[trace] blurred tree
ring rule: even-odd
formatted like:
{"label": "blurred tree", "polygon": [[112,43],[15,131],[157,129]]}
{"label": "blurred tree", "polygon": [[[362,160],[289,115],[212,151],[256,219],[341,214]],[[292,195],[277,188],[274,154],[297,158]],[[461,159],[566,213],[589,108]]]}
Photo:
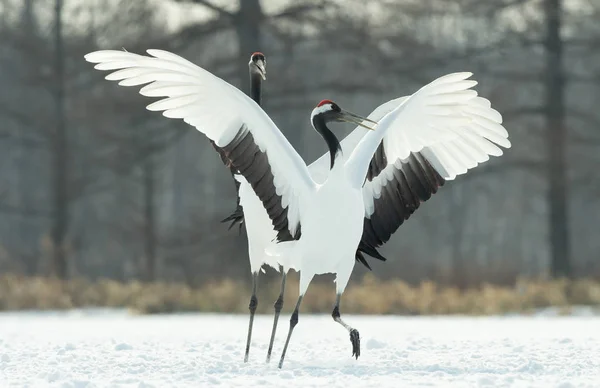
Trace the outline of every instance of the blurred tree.
{"label": "blurred tree", "polygon": [[[323,9],[334,2],[327,0],[304,0],[287,3],[281,10],[273,14],[265,14],[260,0],[236,0],[237,10],[232,11],[225,7],[217,5],[209,0],[176,0],[176,2],[197,4],[211,10],[217,15],[213,22],[204,24],[220,24],[215,21],[220,21],[234,30],[237,42],[237,58],[232,61],[236,63],[236,74],[230,78],[239,85],[245,85],[247,81],[247,62],[252,52],[264,50],[264,34],[267,30],[280,36],[285,33],[278,28],[276,23],[282,20],[301,24],[310,22],[310,14]],[[202,29],[198,29],[199,33],[194,36],[186,35],[193,39],[201,38]]]}
{"label": "blurred tree", "polygon": [[52,243],[52,269],[58,277],[65,279],[68,275],[66,241],[69,225],[69,190],[68,185],[70,161],[70,151],[68,146],[69,138],[66,113],[65,58],[65,51],[62,22],[63,14],[63,0],[55,0],[54,9],[54,74],[53,97],[55,106],[54,129],[52,136],[53,142],[52,146],[53,162],[52,176],[53,196],[53,223],[51,235]]}
{"label": "blurred tree", "polygon": [[569,223],[567,197],[568,191],[566,151],[567,143],[567,128],[565,122],[565,76],[563,68],[563,40],[561,32],[563,13],[562,0],[544,0],[544,7],[546,30],[546,36],[544,45],[546,50],[546,61],[545,82],[546,86],[545,111],[547,129],[548,155],[548,194],[550,239],[551,253],[551,271],[553,276],[572,276],[570,253]]}
{"label": "blurred tree", "polygon": [[166,150],[190,130],[182,126],[165,128],[165,123],[145,113],[141,106],[131,106],[130,111],[141,112],[139,116],[132,116],[128,124],[123,125],[122,129],[117,132],[105,131],[104,139],[115,145],[112,152],[113,157],[108,166],[119,178],[127,183],[127,200],[128,205],[121,216],[127,219],[125,223],[120,217],[116,222],[109,222],[109,227],[121,236],[127,236],[126,240],[130,243],[139,242],[141,246],[141,260],[139,272],[146,281],[157,280],[157,266],[162,240],[158,216],[159,198],[162,192],[161,175],[163,169],[161,165],[161,158]]}
{"label": "blurred tree", "polygon": [[[122,148],[123,138],[109,138],[108,131],[129,133],[135,130],[127,127],[129,103],[122,106],[113,105],[109,117],[98,117],[92,106],[99,106],[96,91],[107,90],[105,83],[94,77],[82,58],[83,54],[94,49],[98,40],[117,39],[119,34],[132,41],[142,38],[151,40],[154,33],[164,36],[159,25],[151,21],[153,11],[141,2],[135,4],[102,2],[73,7],[63,0],[55,0],[52,4],[52,22],[49,28],[41,27],[38,18],[44,4],[23,0],[22,7],[16,9],[20,22],[4,25],[5,53],[0,59],[13,93],[12,98],[0,100],[0,115],[8,119],[6,145],[13,144],[9,149],[18,161],[6,177],[14,181],[16,185],[3,181],[0,211],[19,218],[15,232],[16,244],[8,251],[22,257],[26,272],[33,273],[37,270],[40,252],[35,249],[42,233],[51,271],[63,279],[74,269],[71,258],[84,248],[83,243],[94,245],[98,243],[88,236],[95,229],[90,220],[81,220],[98,202],[94,197],[114,187],[114,180],[108,174],[114,165],[110,149]],[[162,149],[161,144],[143,144],[145,154]],[[159,139],[155,136],[152,141],[167,144],[174,131]],[[34,238],[26,243],[22,238],[30,234]],[[18,252],[20,247],[28,247],[28,251]],[[73,227],[85,222],[85,228]],[[82,21],[88,29],[80,29]],[[132,22],[138,18],[145,23]],[[136,109],[144,112],[139,103]],[[144,161],[139,157],[134,163]],[[144,142],[130,142],[136,145]]]}

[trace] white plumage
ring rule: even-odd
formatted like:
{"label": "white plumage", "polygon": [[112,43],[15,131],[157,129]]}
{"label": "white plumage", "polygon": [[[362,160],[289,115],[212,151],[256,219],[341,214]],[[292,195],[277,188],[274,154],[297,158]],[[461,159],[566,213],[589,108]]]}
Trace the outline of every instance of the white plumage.
{"label": "white plumage", "polygon": [[259,271],[263,265],[267,265],[279,271],[279,264],[277,258],[266,254],[265,249],[276,239],[277,234],[273,227],[272,223],[262,203],[248,182],[239,174],[234,177],[241,183],[239,190],[240,203],[243,207],[244,219],[246,226],[251,272],[255,273]]}

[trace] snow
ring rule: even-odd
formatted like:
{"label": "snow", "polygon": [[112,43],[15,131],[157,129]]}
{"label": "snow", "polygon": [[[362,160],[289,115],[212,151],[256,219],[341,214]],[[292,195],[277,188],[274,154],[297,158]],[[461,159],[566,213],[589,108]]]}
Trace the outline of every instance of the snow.
{"label": "snow", "polygon": [[451,317],[343,316],[361,332],[362,353],[358,360],[351,358],[351,346],[347,332],[327,315],[301,314],[282,371],[276,367],[288,326],[289,313],[282,317],[271,363],[266,365],[265,358],[272,321],[271,316],[257,316],[249,364],[242,361],[248,320],[246,315],[195,314],[159,316],[133,316],[124,311],[95,310],[64,313],[0,313],[0,387],[169,387],[202,387],[211,386],[234,387],[267,386],[364,387],[593,387],[600,381],[600,317],[591,314],[563,317],[545,313],[530,317],[516,316],[475,318]]}

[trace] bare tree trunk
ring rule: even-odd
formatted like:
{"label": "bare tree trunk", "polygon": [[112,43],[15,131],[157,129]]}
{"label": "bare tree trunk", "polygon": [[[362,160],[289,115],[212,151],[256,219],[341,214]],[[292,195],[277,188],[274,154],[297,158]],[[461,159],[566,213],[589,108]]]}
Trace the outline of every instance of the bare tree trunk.
{"label": "bare tree trunk", "polygon": [[566,150],[565,106],[564,96],[565,82],[563,68],[563,44],[560,32],[561,28],[562,0],[544,0],[547,32],[546,39],[546,99],[545,103],[548,134],[547,138],[548,144],[548,196],[551,257],[551,273],[555,277],[572,275],[569,253],[570,246],[569,241],[567,197]]}
{"label": "bare tree trunk", "polygon": [[35,21],[33,0],[23,0],[22,11],[21,17],[22,25],[26,28],[26,32],[32,35],[34,35],[37,26]]}
{"label": "bare tree trunk", "polygon": [[55,0],[55,75],[54,96],[56,113],[55,132],[53,138],[53,178],[54,206],[52,233],[53,250],[52,255],[52,262],[54,274],[63,279],[67,278],[68,273],[67,256],[65,248],[65,241],[68,228],[69,217],[68,210],[68,161],[67,128],[65,106],[65,91],[64,51],[62,31],[62,0]]}
{"label": "bare tree trunk", "polygon": [[144,248],[146,268],[145,269],[145,281],[154,281],[156,278],[156,231],[155,204],[155,171],[153,157],[148,157],[144,163],[143,170],[144,211]]}
{"label": "bare tree trunk", "polygon": [[240,82],[241,90],[249,91],[248,76],[248,60],[253,52],[262,50],[262,43],[260,27],[264,17],[263,11],[259,0],[239,0],[239,9],[234,18],[234,26],[236,31],[238,43],[238,62],[239,66],[238,75]]}
{"label": "bare tree trunk", "polygon": [[453,198],[450,210],[450,223],[452,226],[450,234],[451,236],[451,244],[452,248],[451,253],[451,266],[451,279],[447,279],[449,283],[457,287],[462,290],[466,289],[469,285],[469,275],[463,248],[467,217],[468,217],[463,201],[463,187],[454,187],[452,194]]}
{"label": "bare tree trunk", "polygon": [[[15,168],[16,176],[16,182],[14,188],[17,194],[17,199],[16,206],[20,209],[24,209],[33,204],[31,192],[31,177],[28,173],[28,161],[35,157],[25,147],[17,146],[13,149],[15,150],[17,163]],[[20,26],[22,30],[22,36],[26,37],[26,42],[33,47],[37,47],[39,40],[37,24],[34,14],[34,7],[33,0],[23,0],[20,21]],[[26,217],[22,216],[15,226],[17,230],[17,234],[14,238],[18,239],[18,244],[23,247],[35,247],[35,243],[40,240],[37,233],[32,233],[31,225],[26,221]],[[38,254],[32,250],[24,249],[20,259],[26,274],[30,275],[34,275],[38,268]],[[17,141],[25,143],[27,137],[26,131],[17,131],[16,134]],[[20,74],[27,73],[25,65],[20,71]],[[17,93],[22,94],[27,93],[21,89]]]}

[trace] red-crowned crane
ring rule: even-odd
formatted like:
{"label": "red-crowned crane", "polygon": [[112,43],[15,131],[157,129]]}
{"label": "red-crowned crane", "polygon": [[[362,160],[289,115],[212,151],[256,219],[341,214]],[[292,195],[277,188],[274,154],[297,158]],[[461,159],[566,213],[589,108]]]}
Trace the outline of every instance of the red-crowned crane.
{"label": "red-crowned crane", "polygon": [[[502,155],[499,146],[510,147],[500,114],[472,89],[476,82],[468,79],[472,73],[454,73],[441,77],[426,85],[409,97],[388,102],[390,110],[376,125],[368,124],[373,121],[345,111],[329,99],[321,101],[310,115],[313,128],[322,135],[329,148],[329,171],[324,182],[316,183],[304,162],[271,120],[257,104],[233,86],[177,55],[159,50],[148,50],[148,56],[116,51],[99,51],[85,56],[101,70],[119,70],[106,77],[125,86],[148,84],[140,89],[141,95],[166,98],[148,105],[149,110],[163,111],[165,117],[182,119],[203,133],[225,152],[230,162],[251,186],[266,210],[277,234],[277,242],[267,248],[268,254],[278,257],[280,265],[300,271],[300,295],[290,321],[290,327],[279,365],[282,366],[292,332],[298,321],[298,311],[303,297],[315,274],[336,273],[336,302],[331,316],[349,331],[354,356],[360,356],[360,333],[340,319],[340,299],[352,272],[357,246],[375,248],[385,242],[404,220],[443,183],[443,179],[452,179],[485,161],[492,155]],[[333,121],[349,121],[374,130],[368,131],[347,154],[342,153],[342,145],[326,125]]]}
{"label": "red-crowned crane", "polygon": [[[252,292],[249,305],[250,317],[244,358],[244,362],[248,362],[255,312],[258,305],[258,299],[256,295],[258,279],[258,275],[263,265],[267,265],[279,270],[279,265],[276,259],[264,254],[264,246],[260,242],[272,241],[276,236],[267,214],[258,198],[254,195],[255,199],[244,201],[250,214],[246,223],[250,227],[247,231],[250,267],[252,275]],[[237,197],[236,208],[232,214],[221,221],[224,222],[231,221],[230,230],[237,222],[241,228],[244,219],[244,212],[241,197],[246,198],[249,193],[241,184],[237,170],[234,165],[230,163],[224,150],[218,146],[211,139],[211,143],[221,157],[223,163],[229,167],[235,182]],[[250,79],[250,96],[257,104],[261,105],[261,91],[262,81],[266,80],[266,56],[260,52],[253,52],[248,63]],[[278,303],[284,304],[278,300],[275,304],[277,310]],[[285,272],[282,283],[285,287]],[[278,319],[278,314],[276,314],[275,325]]]}

